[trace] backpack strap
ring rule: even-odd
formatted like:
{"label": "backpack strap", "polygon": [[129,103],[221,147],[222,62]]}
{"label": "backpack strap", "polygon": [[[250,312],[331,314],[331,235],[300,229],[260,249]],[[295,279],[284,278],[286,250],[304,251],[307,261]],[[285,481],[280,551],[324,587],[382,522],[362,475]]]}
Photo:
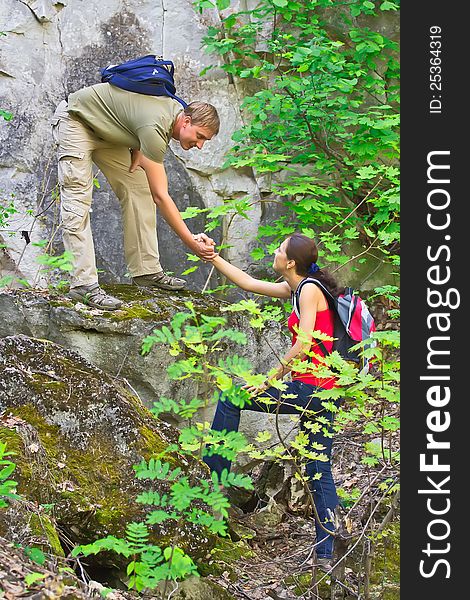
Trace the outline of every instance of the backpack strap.
{"label": "backpack strap", "polygon": [[[291,299],[294,312],[300,320],[300,293],[304,285],[308,283],[313,283],[322,290],[324,294],[330,309],[336,311],[334,297],[324,284],[321,283],[318,279],[306,277],[299,284],[294,292],[291,292]],[[326,356],[330,354],[322,340],[317,340],[316,338],[312,338],[315,343],[320,347],[323,352],[324,356]]]}

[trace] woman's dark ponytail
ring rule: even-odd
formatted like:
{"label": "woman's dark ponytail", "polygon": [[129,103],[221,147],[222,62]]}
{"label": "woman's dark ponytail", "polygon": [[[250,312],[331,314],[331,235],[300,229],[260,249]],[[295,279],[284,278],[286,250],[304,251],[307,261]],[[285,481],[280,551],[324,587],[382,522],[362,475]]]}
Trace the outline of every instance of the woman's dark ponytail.
{"label": "woman's dark ponytail", "polygon": [[314,240],[302,234],[294,233],[288,239],[286,253],[288,258],[295,261],[297,274],[306,277],[310,277],[319,280],[330,292],[335,297],[342,293],[343,289],[339,287],[335,279],[327,269],[323,269],[317,264],[318,254],[318,250]]}

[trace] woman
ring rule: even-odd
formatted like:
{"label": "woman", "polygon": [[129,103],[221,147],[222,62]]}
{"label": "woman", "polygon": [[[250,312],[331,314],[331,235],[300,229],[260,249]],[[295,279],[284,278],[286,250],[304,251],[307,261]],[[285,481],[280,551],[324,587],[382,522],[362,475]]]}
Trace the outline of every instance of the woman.
{"label": "woman", "polygon": [[[244,408],[250,410],[288,414],[300,414],[300,424],[309,436],[309,449],[315,448],[314,443],[321,444],[325,449],[320,451],[328,457],[328,461],[310,460],[306,466],[315,505],[321,524],[315,520],[317,565],[325,569],[331,568],[333,553],[333,537],[324,530],[334,531],[334,511],[338,501],[330,463],[332,443],[331,430],[334,415],[322,407],[322,400],[315,395],[318,390],[332,388],[335,384],[334,378],[322,379],[316,376],[314,370],[302,373],[292,371],[291,364],[294,359],[308,360],[317,365],[324,353],[312,338],[312,331],[320,331],[332,337],[334,318],[324,294],[315,283],[302,285],[299,304],[300,320],[294,310],[288,320],[288,327],[292,334],[292,346],[282,359],[274,375],[257,388],[245,386],[253,395],[251,403]],[[306,277],[318,279],[335,297],[340,292],[333,278],[317,266],[318,251],[315,242],[306,236],[297,233],[288,237],[275,252],[273,268],[285,280],[278,284],[255,279],[218,256],[211,262],[216,269],[239,287],[247,291],[276,298],[292,298],[299,285]],[[238,431],[241,409],[224,399],[219,399],[212,425],[213,430]],[[207,465],[220,475],[224,468],[230,470],[231,462],[219,455],[215,454],[204,458]],[[328,426],[323,425],[317,434],[304,426],[311,418],[312,412],[327,419]],[[286,382],[287,389],[281,392],[269,384],[274,379],[281,379],[290,372],[292,381]],[[332,341],[323,341],[324,346],[329,353],[332,348]],[[295,398],[283,402],[282,397],[286,394],[294,394]],[[305,355],[311,348],[320,358]],[[280,402],[260,402],[263,397],[278,401],[281,396]]]}

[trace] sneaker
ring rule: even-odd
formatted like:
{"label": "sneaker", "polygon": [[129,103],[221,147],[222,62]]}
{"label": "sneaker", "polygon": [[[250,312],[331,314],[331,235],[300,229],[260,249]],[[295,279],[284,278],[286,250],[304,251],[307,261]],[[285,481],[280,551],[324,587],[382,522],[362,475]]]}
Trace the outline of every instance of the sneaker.
{"label": "sneaker", "polygon": [[108,294],[96,283],[86,286],[78,286],[70,289],[68,294],[71,298],[79,301],[88,306],[104,310],[116,310],[122,305],[122,301]]}
{"label": "sneaker", "polygon": [[179,290],[184,288],[186,284],[185,280],[167,275],[163,271],[158,273],[138,276],[132,278],[133,284],[140,287],[149,288],[155,287],[167,290]]}

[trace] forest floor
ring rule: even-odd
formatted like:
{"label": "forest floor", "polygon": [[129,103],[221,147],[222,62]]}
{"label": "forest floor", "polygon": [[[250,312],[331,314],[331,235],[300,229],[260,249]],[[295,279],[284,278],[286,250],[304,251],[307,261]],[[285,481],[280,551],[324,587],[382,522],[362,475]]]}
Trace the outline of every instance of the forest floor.
{"label": "forest floor", "polygon": [[[218,573],[206,577],[225,589],[231,597],[239,600],[399,600],[399,561],[397,528],[389,542],[388,558],[382,541],[372,545],[368,537],[372,529],[385,528],[392,523],[398,526],[398,495],[386,495],[384,491],[391,482],[398,479],[398,468],[381,461],[371,466],[362,464],[365,438],[359,427],[352,425],[335,439],[333,454],[333,473],[338,488],[351,492],[350,501],[339,511],[341,528],[346,538],[336,543],[336,555],[343,558],[330,574],[313,568],[315,534],[314,519],[300,510],[290,510],[283,501],[271,503],[261,502],[244,512],[235,503],[231,511],[231,537],[241,545],[240,557],[230,556],[230,547],[225,555],[215,557]],[[67,600],[102,597],[98,591],[92,592],[89,586],[81,584],[81,589],[76,587],[77,581],[64,582],[64,578],[57,569],[50,570],[34,564],[26,564],[16,548],[10,544],[0,549],[0,596],[9,600],[18,598],[27,599],[60,598]],[[141,597],[134,592],[121,590],[109,595],[112,600],[135,599]],[[37,585],[24,585],[26,574],[38,578]],[[393,450],[398,449],[398,434],[394,434],[387,442],[391,441]],[[52,595],[40,595],[39,586],[44,591],[47,586]],[[354,534],[348,535],[348,528]],[[157,597],[151,594],[143,597]],[[375,554],[375,564],[371,559]]]}
{"label": "forest floor", "polygon": [[[399,598],[399,584],[396,580],[399,572],[397,539],[390,541],[387,553],[382,542],[375,549],[375,564],[372,560],[374,545],[370,543],[367,534],[378,527],[385,531],[387,525],[393,522],[398,526],[398,495],[387,495],[383,493],[398,476],[397,466],[388,465],[382,461],[371,467],[362,464],[364,435],[353,426],[341,434],[334,443],[333,471],[337,486],[354,493],[357,500],[349,503],[338,511],[343,538],[336,543],[336,560],[342,557],[331,573],[325,573],[317,569],[313,570],[315,533],[314,519],[299,512],[293,513],[278,506],[271,519],[264,523],[258,519],[264,510],[244,514],[237,512],[234,520],[254,532],[254,537],[245,541],[253,554],[249,558],[237,561],[236,578],[229,569],[217,577],[210,577],[226,589],[234,598],[242,600],[317,600],[390,599]],[[391,442],[393,451],[399,447],[398,435],[394,434],[387,442]]]}
{"label": "forest floor", "polygon": [[[312,569],[309,565],[312,554],[312,541],[315,535],[313,520],[287,514],[285,520],[277,526],[275,531],[265,531],[257,530],[256,536],[250,541],[249,546],[253,553],[248,559],[237,561],[237,575],[235,581],[228,570],[218,577],[210,576],[210,578],[223,587],[235,598],[242,600],[284,600],[298,598],[322,598],[312,590]],[[331,577],[317,570],[315,575],[318,586],[321,578],[326,583],[331,581]]]}

